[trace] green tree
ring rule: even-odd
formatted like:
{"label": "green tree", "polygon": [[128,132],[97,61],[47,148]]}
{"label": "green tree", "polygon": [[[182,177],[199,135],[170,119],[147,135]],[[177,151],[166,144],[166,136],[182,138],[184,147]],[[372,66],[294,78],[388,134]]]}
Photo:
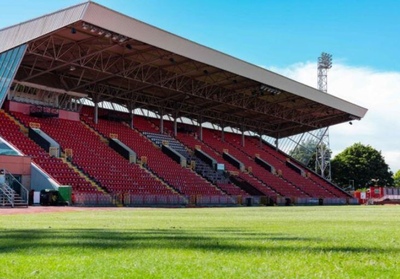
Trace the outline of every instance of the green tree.
{"label": "green tree", "polygon": [[368,187],[376,184],[380,186],[389,186],[393,185],[393,175],[385,161],[380,151],[378,151],[368,145],[362,145],[361,143],[357,143],[349,147],[339,154],[331,161],[332,175],[333,181],[341,187],[347,187],[353,183],[356,189],[361,188]]}
{"label": "green tree", "polygon": [[393,181],[394,179],[393,185],[396,187],[400,187],[400,170],[398,170],[393,176]]}

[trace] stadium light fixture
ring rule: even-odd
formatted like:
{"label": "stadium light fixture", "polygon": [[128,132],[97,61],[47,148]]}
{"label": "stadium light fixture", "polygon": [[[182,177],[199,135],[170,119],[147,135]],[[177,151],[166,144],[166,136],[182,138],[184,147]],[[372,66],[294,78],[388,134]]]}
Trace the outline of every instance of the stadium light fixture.
{"label": "stadium light fixture", "polygon": [[119,36],[119,40],[117,40],[121,43],[122,43],[127,40],[127,38],[123,36]]}
{"label": "stadium light fixture", "polygon": [[[117,42],[122,43],[128,40],[129,38],[120,34],[116,33],[113,33],[96,26],[84,22],[82,23],[82,27],[84,30],[88,30],[92,33],[95,33],[100,36],[104,36],[106,38],[110,38],[114,41]],[[71,29],[71,33],[75,34],[76,30],[75,29]]]}
{"label": "stadium light fixture", "polygon": [[259,89],[261,93],[263,93],[267,91],[268,92],[272,95],[278,95],[282,92],[278,89],[273,87],[267,86],[269,85],[262,84]]}
{"label": "stadium light fixture", "polygon": [[271,93],[273,95],[278,95],[282,92],[280,90],[273,88],[268,88],[267,91]]}
{"label": "stadium light fixture", "polygon": [[327,53],[323,52],[319,58],[318,59],[318,69],[330,69],[332,66],[332,55]]}

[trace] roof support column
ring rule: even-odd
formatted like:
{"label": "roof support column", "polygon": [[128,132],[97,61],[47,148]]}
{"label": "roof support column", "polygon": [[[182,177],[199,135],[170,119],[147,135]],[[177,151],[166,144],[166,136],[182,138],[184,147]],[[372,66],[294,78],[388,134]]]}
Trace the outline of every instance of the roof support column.
{"label": "roof support column", "polygon": [[130,102],[129,104],[128,102],[128,107],[130,119],[130,121],[129,125],[132,130],[134,127],[134,112],[133,114],[134,109],[133,106],[134,106],[132,102]]}
{"label": "roof support column", "polygon": [[98,124],[98,103],[95,103],[94,112],[94,123],[97,124]]}
{"label": "roof support column", "polygon": [[99,104],[98,99],[98,97],[96,96],[92,99],[94,99],[94,123],[97,124],[98,124],[98,102]]}
{"label": "roof support column", "polygon": [[164,126],[163,117],[161,114],[160,123],[160,133],[163,134],[164,132]]}
{"label": "roof support column", "polygon": [[201,141],[203,141],[203,131],[202,122],[202,118],[203,117],[199,116],[199,136]]}
{"label": "roof support column", "polygon": [[132,109],[130,112],[130,121],[129,125],[132,130],[134,127],[134,115]]}
{"label": "roof support column", "polygon": [[224,128],[225,128],[223,123],[222,122],[221,129],[222,127],[221,135],[222,141],[225,142],[224,133]]}
{"label": "roof support column", "polygon": [[242,138],[241,136],[242,140],[242,147],[245,147],[245,138],[244,131],[244,127],[243,124],[241,129],[242,131]]}
{"label": "roof support column", "polygon": [[94,123],[97,124],[98,124],[98,104],[96,101],[94,109]]}
{"label": "roof support column", "polygon": [[177,136],[177,122],[178,114],[179,113],[175,112],[174,119],[174,129],[173,134],[176,139]]}
{"label": "roof support column", "polygon": [[160,134],[164,134],[164,123],[163,119],[164,111],[162,108],[160,111]]}
{"label": "roof support column", "polygon": [[94,103],[94,123],[97,124],[98,124],[98,111],[99,97],[98,95],[94,95],[92,100]]}

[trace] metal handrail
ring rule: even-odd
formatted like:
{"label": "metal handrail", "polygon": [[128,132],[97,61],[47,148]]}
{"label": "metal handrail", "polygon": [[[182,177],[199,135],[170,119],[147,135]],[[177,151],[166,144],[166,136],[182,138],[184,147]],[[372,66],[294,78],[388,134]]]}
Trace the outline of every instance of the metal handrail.
{"label": "metal handrail", "polygon": [[[29,195],[29,190],[24,187],[10,172],[5,169],[1,169],[3,170],[0,170],[5,176],[5,184],[7,184],[9,188],[13,190],[15,193],[19,194],[22,200],[26,203],[28,203]],[[17,183],[20,187],[20,193],[19,193],[10,185],[14,185],[14,183]]]}
{"label": "metal handrail", "polygon": [[[3,194],[8,201],[11,205],[13,208],[14,206],[14,198],[15,198],[14,194],[14,190],[9,187],[9,185],[5,183],[1,183],[0,185],[0,189]],[[4,206],[4,201],[3,199],[2,205]]]}

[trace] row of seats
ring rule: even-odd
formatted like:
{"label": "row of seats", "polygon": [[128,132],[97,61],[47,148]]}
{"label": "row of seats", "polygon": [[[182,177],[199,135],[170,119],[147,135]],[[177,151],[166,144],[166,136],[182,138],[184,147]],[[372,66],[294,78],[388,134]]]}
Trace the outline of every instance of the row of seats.
{"label": "row of seats", "polygon": [[[136,130],[132,130],[125,124],[118,122],[100,119],[96,125],[93,121],[93,115],[87,112],[81,115],[82,120],[104,136],[107,137],[111,134],[117,135],[119,140],[135,151],[139,158],[143,156],[147,157],[146,167],[164,182],[172,187],[180,193],[184,195],[223,195],[225,194],[189,169],[182,167],[166,155],[141,133]],[[153,124],[153,128],[149,129],[148,127],[152,127],[151,123],[145,124],[146,120],[135,116],[134,123],[142,123],[137,125],[147,130],[158,131]]]}
{"label": "row of seats", "polygon": [[[283,153],[279,152],[268,146],[260,149],[260,140],[256,138],[245,136],[245,147],[242,146],[242,136],[237,134],[225,132],[223,141],[220,136],[221,132],[203,128],[203,143],[211,147],[220,154],[226,149],[230,150],[230,153],[236,157],[241,159],[247,168],[250,167],[253,176],[257,178],[272,189],[277,194],[283,196],[310,197],[330,198],[341,197],[346,197],[346,194],[320,177],[313,175],[307,178],[300,175],[285,165],[287,158]],[[278,177],[270,173],[255,163],[255,154],[261,154],[264,160],[274,165],[277,170],[279,169],[282,175]],[[199,144],[197,133],[191,132],[178,133],[178,139],[188,141],[188,145],[193,147]],[[173,123],[169,121],[164,121],[164,130],[173,129]],[[187,125],[187,131],[196,131],[196,127]],[[153,125],[156,125],[157,120],[153,120]]]}
{"label": "row of seats", "polygon": [[151,176],[151,174],[142,169],[137,165],[131,164],[121,156],[106,145],[99,136],[85,126],[81,122],[56,118],[48,119],[37,118],[26,115],[18,115],[27,126],[31,121],[41,123],[41,129],[45,132],[60,144],[63,150],[68,148],[73,150],[72,161],[79,168],[92,179],[100,185],[107,191],[113,193],[128,191],[132,193],[139,193],[176,194],[164,184]]}
{"label": "row of seats", "polygon": [[[180,141],[188,147],[194,150],[199,147],[202,152],[204,152],[214,159],[217,158],[220,163],[224,160],[219,155],[209,148],[198,141],[197,137],[195,137],[195,134],[190,134],[186,132],[182,131],[178,133],[177,138]],[[249,194],[237,186],[231,183],[229,177],[228,179],[224,179],[219,176],[218,175],[215,179],[216,184],[224,191],[230,195],[238,195],[245,196],[249,195]],[[199,172],[203,171],[203,167],[205,172],[210,171],[207,167],[200,163]],[[199,163],[196,160],[196,168]],[[228,169],[230,168],[228,165]]]}
{"label": "row of seats", "polygon": [[32,161],[41,167],[46,172],[62,185],[72,185],[73,191],[82,192],[99,192],[95,187],[67,165],[61,159],[52,157],[44,150],[21,131],[19,126],[10,118],[10,115],[3,111],[0,111],[0,135],[17,148],[24,155],[31,157]]}
{"label": "row of seats", "polygon": [[[267,161],[274,162],[274,164],[283,169],[284,169],[283,176],[287,176],[289,180],[294,181],[294,183],[308,187],[313,192],[313,196],[332,198],[337,197],[342,198],[346,198],[347,194],[320,177],[310,172],[307,179],[301,175],[300,175],[295,172],[290,168],[286,166],[287,157],[286,157],[280,152],[278,152],[270,146],[266,144],[260,143],[259,139],[249,137],[246,142],[247,146],[245,150],[250,152],[254,155],[257,151],[260,155],[265,157]],[[308,171],[303,168],[304,172]]]}
{"label": "row of seats", "polygon": [[161,147],[164,142],[171,148],[177,152],[181,155],[186,159],[188,163],[195,162],[195,171],[199,174],[204,177],[208,180],[214,183],[218,182],[223,183],[228,183],[229,179],[225,177],[222,173],[217,172],[195,155],[195,152],[191,151],[189,152],[188,148],[183,144],[176,139],[167,134],[160,134],[145,132],[142,133],[151,140],[157,145]]}
{"label": "row of seats", "polygon": [[[226,170],[237,175],[259,191],[271,197],[283,196],[296,197],[313,197],[324,198],[347,197],[345,193],[320,177],[311,173],[307,178],[298,174],[286,165],[287,156],[254,137],[244,137],[245,146],[242,145],[242,135],[225,132],[222,140],[220,131],[203,128],[203,141],[199,139],[196,126],[180,124],[184,129],[179,129],[176,138],[172,137],[173,125],[172,121],[163,121],[164,132],[170,135],[160,134],[160,119],[148,119],[135,115],[133,119],[134,130],[129,128],[129,115],[121,112],[113,112],[103,109],[99,110],[99,121],[95,125],[93,108],[83,107],[81,113],[81,119],[100,134],[107,138],[111,134],[117,134],[118,138],[137,153],[139,160],[143,155],[148,159],[143,168],[135,164],[130,164],[121,156],[106,145],[99,135],[80,122],[55,118],[38,118],[19,113],[14,114],[27,128],[30,122],[39,122],[42,129],[60,144],[63,150],[69,148],[73,150],[72,162],[85,174],[109,192],[118,192],[155,193],[191,195],[246,195],[246,192],[235,185],[226,177],[219,174],[198,158],[192,152],[197,146],[219,162],[225,164]],[[14,143],[31,155],[34,161],[53,174],[58,181],[75,181],[75,175],[83,181],[75,183],[74,188],[95,189],[91,184],[59,159],[54,158],[19,131],[19,127],[11,121],[4,121],[3,130],[18,130],[7,134],[9,141]],[[170,146],[189,160],[196,162],[195,172],[188,168],[183,168],[160,150],[159,146],[164,141],[168,141]],[[245,165],[246,171],[241,172],[221,156],[225,149]],[[280,175],[275,175],[254,162],[256,154],[280,171]],[[51,162],[52,158],[63,165]],[[118,119],[118,121],[107,120],[102,118]]]}
{"label": "row of seats", "polygon": [[[241,144],[241,136],[236,134],[227,133],[225,136],[225,142],[219,139],[217,142],[222,144],[218,145],[229,149],[229,153],[236,157],[238,159],[245,164],[246,168],[251,168],[252,173],[266,183],[273,187],[284,196],[308,197],[312,197],[315,192],[314,190],[309,188],[299,184],[293,183],[293,180],[287,179],[287,176],[281,175],[282,176],[277,176],[266,170],[255,162],[254,155],[252,156],[245,152],[248,152],[248,146],[242,147]],[[205,134],[211,134],[215,137],[219,137],[213,132]],[[285,166],[280,165],[278,166],[274,166],[280,169]],[[286,175],[286,168],[284,172]]]}
{"label": "row of seats", "polygon": [[[229,152],[242,161],[247,167],[251,167],[254,175],[265,181],[270,181],[278,191],[283,192],[285,196],[293,195],[298,197],[336,198],[337,196],[330,191],[297,173],[287,166],[286,165],[286,157],[283,161],[281,152],[276,156],[271,156],[272,154],[267,153],[262,149],[256,147],[254,140],[256,139],[247,138],[245,147],[242,146],[242,140],[241,135],[230,133],[225,133],[223,144],[225,148],[229,148]],[[280,170],[281,174],[281,184],[276,180],[276,176],[274,176],[255,163],[255,154],[256,154],[266,161],[272,164],[275,168]],[[218,142],[222,142],[222,140],[215,131],[211,131],[213,137],[218,139]]]}
{"label": "row of seats", "polygon": [[[238,172],[238,169],[236,168],[227,161],[222,158],[221,154],[211,147],[204,142],[206,141],[200,141],[195,133],[178,132],[177,139],[185,144],[192,149],[194,149],[199,146],[201,150],[206,153],[210,156],[215,159],[220,163],[224,163],[227,171],[232,172]],[[268,196],[272,197],[276,197],[278,194],[269,187],[261,182],[257,180],[245,173],[241,173],[237,173],[242,177],[242,179],[246,181],[261,192]]]}

